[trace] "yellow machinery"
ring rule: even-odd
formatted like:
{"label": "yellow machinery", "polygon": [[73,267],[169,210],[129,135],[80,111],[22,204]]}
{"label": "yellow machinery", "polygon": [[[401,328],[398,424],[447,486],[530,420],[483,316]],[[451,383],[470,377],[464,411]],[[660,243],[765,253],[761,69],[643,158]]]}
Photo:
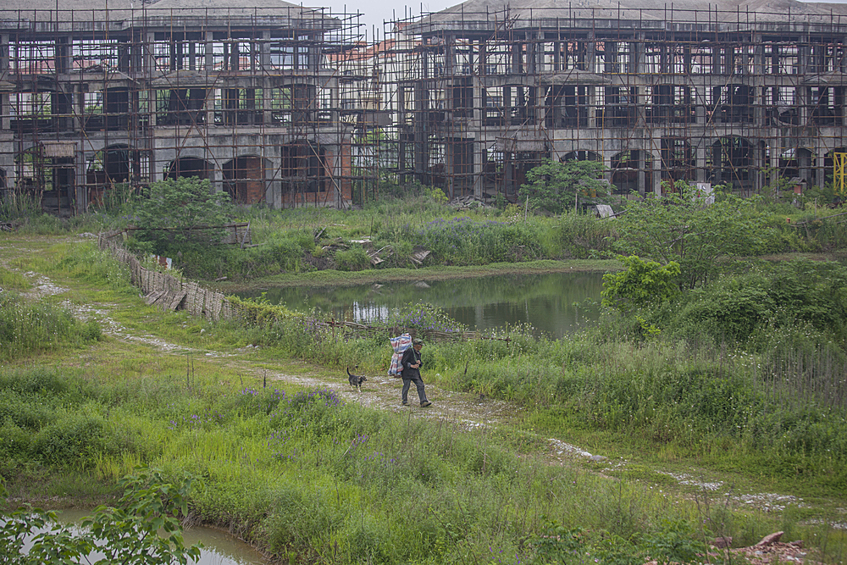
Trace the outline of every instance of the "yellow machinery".
{"label": "yellow machinery", "polygon": [[837,194],[844,194],[847,187],[847,153],[839,152],[835,152],[833,155],[833,160],[834,172],[833,170],[834,189]]}

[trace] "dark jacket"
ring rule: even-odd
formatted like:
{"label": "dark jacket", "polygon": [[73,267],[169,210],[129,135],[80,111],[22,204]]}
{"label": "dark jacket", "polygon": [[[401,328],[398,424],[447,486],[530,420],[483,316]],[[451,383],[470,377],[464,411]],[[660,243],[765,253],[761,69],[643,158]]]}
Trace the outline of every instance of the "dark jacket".
{"label": "dark jacket", "polygon": [[404,351],[401,361],[402,371],[402,378],[409,379],[420,378],[420,369],[409,366],[420,362],[422,367],[421,354],[413,348],[415,347],[410,347]]}

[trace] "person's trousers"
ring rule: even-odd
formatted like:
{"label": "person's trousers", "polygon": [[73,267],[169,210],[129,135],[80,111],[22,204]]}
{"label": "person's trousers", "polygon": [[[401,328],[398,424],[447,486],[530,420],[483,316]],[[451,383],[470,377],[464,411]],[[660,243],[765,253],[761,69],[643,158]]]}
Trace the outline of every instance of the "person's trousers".
{"label": "person's trousers", "polygon": [[424,384],[422,380],[418,375],[410,378],[403,377],[403,385],[401,395],[402,402],[404,403],[408,402],[408,393],[412,382],[414,382],[417,389],[418,396],[421,403],[427,402]]}

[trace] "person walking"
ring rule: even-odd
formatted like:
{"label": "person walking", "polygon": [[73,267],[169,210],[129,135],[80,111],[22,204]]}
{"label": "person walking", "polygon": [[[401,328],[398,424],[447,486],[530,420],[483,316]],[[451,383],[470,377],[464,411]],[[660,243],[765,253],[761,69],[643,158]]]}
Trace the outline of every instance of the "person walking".
{"label": "person walking", "polygon": [[432,404],[426,397],[424,384],[421,377],[420,368],[422,366],[421,351],[423,345],[422,341],[415,339],[413,342],[413,347],[408,349],[404,352],[401,360],[403,385],[401,395],[402,404],[405,406],[409,405],[408,398],[408,393],[412,382],[414,382],[416,387],[421,407],[427,407]]}

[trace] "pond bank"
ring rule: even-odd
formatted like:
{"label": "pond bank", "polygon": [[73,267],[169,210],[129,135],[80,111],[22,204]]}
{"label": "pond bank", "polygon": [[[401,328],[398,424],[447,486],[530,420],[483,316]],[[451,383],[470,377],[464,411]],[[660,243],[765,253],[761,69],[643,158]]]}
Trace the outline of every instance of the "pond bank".
{"label": "pond bank", "polygon": [[582,260],[574,260],[561,261],[543,260],[520,263],[497,263],[479,266],[435,266],[416,269],[403,269],[397,268],[349,272],[333,270],[327,270],[302,273],[286,273],[258,279],[249,282],[207,281],[204,285],[226,294],[259,290],[269,287],[279,287],[313,285],[328,286],[345,286],[390,281],[429,281],[513,274],[540,274],[566,272],[604,272],[621,270],[622,266],[619,261],[610,259]]}

